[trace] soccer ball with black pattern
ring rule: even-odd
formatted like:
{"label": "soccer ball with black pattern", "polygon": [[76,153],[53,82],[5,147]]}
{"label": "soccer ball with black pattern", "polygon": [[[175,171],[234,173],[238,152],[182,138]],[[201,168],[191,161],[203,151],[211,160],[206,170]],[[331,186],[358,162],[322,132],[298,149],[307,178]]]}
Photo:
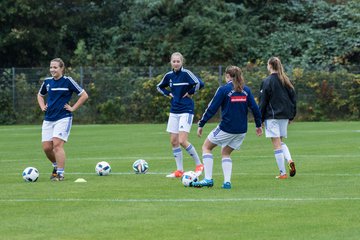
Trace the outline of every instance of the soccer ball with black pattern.
{"label": "soccer ball with black pattern", "polygon": [[29,167],[25,168],[22,174],[23,179],[27,182],[36,182],[38,180],[39,176],[39,171],[34,167]]}
{"label": "soccer ball with black pattern", "polygon": [[134,162],[132,167],[133,167],[134,172],[137,174],[144,174],[148,171],[149,167],[148,163],[146,161],[142,159],[139,159]]}
{"label": "soccer ball with black pattern", "polygon": [[181,180],[182,184],[186,187],[188,187],[192,184],[190,183],[197,182],[198,180],[198,175],[193,171],[188,171],[182,174],[184,175],[181,178]]}
{"label": "soccer ball with black pattern", "polygon": [[95,171],[97,175],[102,176],[106,176],[110,174],[111,172],[111,167],[109,163],[105,161],[101,161],[96,164]]}

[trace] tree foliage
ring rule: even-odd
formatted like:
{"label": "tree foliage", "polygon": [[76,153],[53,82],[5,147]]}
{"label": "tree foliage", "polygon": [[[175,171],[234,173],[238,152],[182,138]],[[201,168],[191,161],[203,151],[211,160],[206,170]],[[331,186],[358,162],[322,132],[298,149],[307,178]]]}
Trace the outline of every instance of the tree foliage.
{"label": "tree foliage", "polygon": [[281,57],[284,62],[297,66],[308,67],[315,65],[329,67],[359,64],[360,56],[360,2],[356,0],[342,1],[307,0],[303,1],[269,1],[252,0],[240,1],[198,0],[142,0],[130,1],[78,0],[74,1],[62,0],[54,2],[42,0],[33,1],[25,0],[1,0],[0,5],[0,67],[34,67],[48,65],[49,60],[55,57],[62,57],[67,64],[74,66],[146,66],[165,65],[169,60],[169,55],[174,51],[181,51],[190,65],[226,65],[230,63],[242,65],[248,62],[265,62],[269,56],[276,55]]}

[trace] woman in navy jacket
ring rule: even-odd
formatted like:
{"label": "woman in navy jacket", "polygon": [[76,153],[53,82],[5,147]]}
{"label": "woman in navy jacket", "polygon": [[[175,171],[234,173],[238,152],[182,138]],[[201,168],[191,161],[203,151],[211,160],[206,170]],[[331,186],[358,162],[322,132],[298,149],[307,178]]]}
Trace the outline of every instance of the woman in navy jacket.
{"label": "woman in navy jacket", "polygon": [[220,124],[209,134],[202,147],[205,178],[201,181],[192,183],[191,186],[196,187],[212,187],[214,183],[212,178],[213,160],[212,150],[217,146],[221,146],[222,166],[224,177],[224,181],[222,188],[227,189],[231,189],[232,160],[230,156],[234,149],[239,149],[246,135],[248,126],[248,109],[250,108],[254,116],[256,128],[256,132],[259,137],[262,133],[261,122],[261,117],[259,109],[251,92],[250,88],[246,86],[241,69],[235,66],[228,66],[225,71],[226,84],[218,89],[198,124],[198,129],[197,133],[199,137],[202,135],[202,130],[207,121],[216,114],[217,110],[221,107],[221,114],[222,118]]}
{"label": "woman in navy jacket", "polygon": [[165,74],[162,80],[157,86],[157,90],[163,95],[171,98],[171,104],[170,113],[168,121],[167,130],[170,134],[170,140],[172,147],[173,154],[176,163],[177,169],[165,177],[178,178],[182,177],[184,171],[183,166],[183,156],[181,147],[183,147],[194,160],[196,166],[195,171],[198,176],[203,172],[203,166],[196,151],[194,146],[188,141],[188,135],[191,129],[194,115],[194,102],[191,96],[204,86],[203,82],[189,70],[183,68],[184,59],[181,53],[176,52],[171,55],[170,63],[171,63],[172,70]]}

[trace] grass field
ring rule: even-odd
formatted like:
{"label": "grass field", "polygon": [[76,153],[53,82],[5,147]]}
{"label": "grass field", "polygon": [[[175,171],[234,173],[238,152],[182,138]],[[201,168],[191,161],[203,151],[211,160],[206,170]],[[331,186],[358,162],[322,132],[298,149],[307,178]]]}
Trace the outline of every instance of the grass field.
{"label": "grass field", "polygon": [[[289,125],[289,138],[287,142],[298,170],[296,177],[285,180],[278,180],[273,177],[278,173],[270,141],[264,137],[256,137],[253,124],[249,125],[249,131],[240,151],[233,152],[233,163],[232,190],[221,190],[223,178],[218,148],[214,153],[214,187],[201,189],[184,188],[178,179],[166,179],[165,175],[176,168],[164,124],[112,125],[74,125],[69,141],[66,145],[67,159],[65,182],[53,182],[49,180],[51,166],[41,149],[40,137],[41,131],[40,126],[0,126],[0,239],[187,239],[343,239],[359,239],[360,229],[360,122],[330,122],[296,123]],[[131,168],[133,162],[140,157],[147,160],[150,166],[148,175],[135,175]],[[24,183],[21,173],[28,166],[39,168],[40,177],[37,183]],[[201,139],[196,136],[196,125],[192,130],[190,140],[201,155],[201,146],[206,135],[216,125],[207,124]],[[110,176],[101,177],[95,175],[94,167],[98,161],[109,161],[113,170]],[[188,170],[193,170],[195,164],[185,152],[184,167]],[[77,178],[85,178],[87,183],[74,183]]]}

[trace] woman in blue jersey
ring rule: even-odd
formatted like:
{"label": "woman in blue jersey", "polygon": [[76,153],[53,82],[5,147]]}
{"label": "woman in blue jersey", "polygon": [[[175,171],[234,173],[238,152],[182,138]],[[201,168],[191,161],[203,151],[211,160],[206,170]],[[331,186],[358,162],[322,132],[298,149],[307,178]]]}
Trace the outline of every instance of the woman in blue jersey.
{"label": "woman in blue jersey", "polygon": [[262,133],[261,122],[261,114],[249,87],[245,86],[245,82],[240,68],[235,66],[227,66],[225,73],[225,78],[227,83],[223,86],[219,87],[198,124],[198,128],[197,135],[201,137],[204,125],[214,116],[221,106],[221,123],[214,129],[210,133],[202,146],[204,170],[205,178],[200,181],[192,183],[191,186],[196,187],[212,187],[214,183],[212,178],[213,166],[213,158],[212,151],[217,145],[221,146],[222,166],[224,178],[224,182],[222,188],[227,189],[231,189],[232,160],[230,156],[234,149],[239,149],[245,137],[248,126],[248,121],[247,116],[248,112],[248,108],[250,108],[254,116],[256,128],[256,133],[259,137]]}
{"label": "woman in blue jersey", "polygon": [[194,115],[194,102],[191,97],[195,93],[204,86],[204,83],[190,71],[184,68],[183,67],[184,59],[181,53],[176,52],[171,55],[170,63],[171,63],[172,70],[165,74],[161,81],[157,86],[157,90],[163,95],[171,98],[171,104],[170,113],[167,126],[167,130],[170,134],[170,142],[172,146],[172,150],[175,160],[177,169],[165,177],[178,178],[182,177],[184,171],[183,166],[183,156],[181,147],[183,147],[194,160],[196,166],[195,171],[199,176],[203,170],[203,166],[193,145],[188,140],[188,135],[191,129]]}
{"label": "woman in blue jersey", "polygon": [[287,137],[287,129],[288,125],[294,118],[296,114],[296,99],[294,87],[285,73],[283,67],[279,58],[275,57],[271,57],[268,61],[267,68],[270,74],[262,83],[260,88],[259,105],[262,115],[262,122],[264,122],[265,128],[265,136],[271,139],[273,146],[275,158],[279,169],[280,173],[276,178],[281,179],[286,179],[287,175],[285,167],[285,159],[288,163],[289,171],[291,177],[295,176],[296,172],[295,164],[292,159],[290,152],[287,146],[282,139]]}
{"label": "woman in blue jersey", "polygon": [[[72,123],[72,112],[76,111],[88,98],[88,94],[70,77],[64,76],[65,68],[65,64],[60,58],[56,58],[50,61],[50,69],[51,77],[44,80],[37,95],[37,99],[41,110],[45,112],[45,117],[42,126],[42,147],[47,157],[53,165],[53,171],[50,179],[54,181],[60,181],[64,180],[64,171],[66,156],[64,149],[64,143],[67,142],[69,136]],[[71,106],[69,102],[73,93],[77,94],[79,97],[75,104]],[[45,101],[45,95],[47,95],[47,101]]]}

